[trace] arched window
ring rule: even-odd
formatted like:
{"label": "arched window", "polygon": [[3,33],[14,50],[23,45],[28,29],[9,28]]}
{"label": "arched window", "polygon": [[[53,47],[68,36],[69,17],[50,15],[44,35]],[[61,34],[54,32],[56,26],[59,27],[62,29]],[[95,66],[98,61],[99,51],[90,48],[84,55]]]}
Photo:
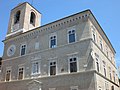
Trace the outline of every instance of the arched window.
{"label": "arched window", "polygon": [[17,11],[14,18],[14,24],[15,24],[19,23],[20,19],[20,11]]}
{"label": "arched window", "polygon": [[36,19],[34,12],[31,12],[30,20],[30,24],[31,24],[35,26],[35,17]]}

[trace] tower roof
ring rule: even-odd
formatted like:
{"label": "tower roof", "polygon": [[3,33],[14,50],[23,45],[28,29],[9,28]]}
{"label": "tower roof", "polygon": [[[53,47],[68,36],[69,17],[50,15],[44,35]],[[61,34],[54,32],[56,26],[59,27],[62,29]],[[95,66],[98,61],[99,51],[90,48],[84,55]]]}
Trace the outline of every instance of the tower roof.
{"label": "tower roof", "polygon": [[28,2],[22,2],[24,3],[20,3],[15,7],[11,10],[11,11],[18,7],[20,7],[22,5],[27,4],[31,6],[33,8],[38,12],[41,14],[39,11]]}

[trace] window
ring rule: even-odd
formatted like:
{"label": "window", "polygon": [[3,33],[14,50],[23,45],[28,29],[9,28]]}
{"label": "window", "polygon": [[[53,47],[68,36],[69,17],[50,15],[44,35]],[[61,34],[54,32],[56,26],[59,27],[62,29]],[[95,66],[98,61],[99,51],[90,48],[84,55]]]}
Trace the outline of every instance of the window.
{"label": "window", "polygon": [[38,50],[39,48],[39,42],[36,42],[35,45],[35,50]]}
{"label": "window", "polygon": [[96,64],[97,70],[99,73],[99,61],[97,57],[96,59]]}
{"label": "window", "polygon": [[32,74],[38,74],[40,70],[39,69],[39,62],[33,62],[32,65]]}
{"label": "window", "polygon": [[11,70],[9,68],[6,72],[6,81],[10,81],[11,74]]}
{"label": "window", "polygon": [[99,85],[98,90],[102,90],[101,85],[100,87]]}
{"label": "window", "polygon": [[25,44],[21,46],[21,55],[20,53],[21,56],[26,54],[26,45]]}
{"label": "window", "polygon": [[56,43],[57,45],[56,40],[56,36],[54,35],[50,37],[50,48],[52,48],[56,47]]}
{"label": "window", "polygon": [[20,11],[17,11],[14,17],[14,24],[15,24],[19,23],[20,19]]}
{"label": "window", "polygon": [[105,90],[109,90],[109,87],[108,82],[105,81]]}
{"label": "window", "polygon": [[92,31],[92,37],[94,42],[96,42],[96,34],[95,29],[92,25],[91,29]]}
{"label": "window", "polygon": [[70,73],[75,72],[77,72],[77,58],[75,57],[73,57],[69,59],[70,65]]}
{"label": "window", "polygon": [[103,49],[103,47],[102,38],[100,38],[100,47],[102,51]]}
{"label": "window", "polygon": [[54,61],[52,62],[50,62],[50,75],[56,75],[56,62]]}
{"label": "window", "polygon": [[111,86],[111,90],[114,90],[114,86]]}
{"label": "window", "polygon": [[109,72],[110,80],[112,80],[111,68],[109,66]]}
{"label": "window", "polygon": [[70,90],[78,90],[78,86],[72,86],[71,85]]}
{"label": "window", "polygon": [[71,30],[69,31],[68,32],[68,40],[69,38],[68,42],[71,43],[75,42],[76,40],[75,41],[76,37],[75,30]]}
{"label": "window", "polygon": [[95,43],[96,40],[96,36],[94,32],[93,34],[93,40]]}
{"label": "window", "polygon": [[108,48],[106,45],[106,53],[107,57],[109,57]]}
{"label": "window", "polygon": [[96,64],[96,69],[98,73],[100,70],[100,65],[99,56],[96,52],[95,54],[95,56],[96,62],[95,60]]}
{"label": "window", "polygon": [[24,68],[19,68],[18,77],[19,80],[23,79],[23,74]]}
{"label": "window", "polygon": [[36,19],[34,12],[31,12],[30,20],[30,24],[31,24],[35,26],[35,17]]}
{"label": "window", "polygon": [[115,71],[113,71],[113,79],[115,83]]}
{"label": "window", "polygon": [[106,78],[106,68],[104,60],[103,62],[103,67],[104,75]]}

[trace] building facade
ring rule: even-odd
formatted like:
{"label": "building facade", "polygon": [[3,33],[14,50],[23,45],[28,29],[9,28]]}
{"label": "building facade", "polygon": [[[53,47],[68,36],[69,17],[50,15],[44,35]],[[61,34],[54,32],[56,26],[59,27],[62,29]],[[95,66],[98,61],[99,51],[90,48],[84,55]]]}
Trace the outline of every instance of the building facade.
{"label": "building facade", "polygon": [[0,81],[0,90],[62,90],[118,90],[119,84],[116,67],[115,62],[115,51],[106,35],[90,10],[86,10],[50,23],[42,26],[40,24],[41,20],[41,16],[40,12],[30,5],[30,4],[26,2],[19,5],[10,11],[11,13],[8,27],[8,31],[4,41],[4,51],[2,59],[2,65]]}

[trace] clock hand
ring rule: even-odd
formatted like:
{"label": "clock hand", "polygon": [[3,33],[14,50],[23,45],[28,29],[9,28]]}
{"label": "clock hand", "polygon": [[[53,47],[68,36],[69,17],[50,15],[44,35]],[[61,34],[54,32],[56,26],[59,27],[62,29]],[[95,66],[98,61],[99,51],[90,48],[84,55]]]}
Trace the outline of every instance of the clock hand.
{"label": "clock hand", "polygon": [[10,49],[11,52],[14,50]]}

